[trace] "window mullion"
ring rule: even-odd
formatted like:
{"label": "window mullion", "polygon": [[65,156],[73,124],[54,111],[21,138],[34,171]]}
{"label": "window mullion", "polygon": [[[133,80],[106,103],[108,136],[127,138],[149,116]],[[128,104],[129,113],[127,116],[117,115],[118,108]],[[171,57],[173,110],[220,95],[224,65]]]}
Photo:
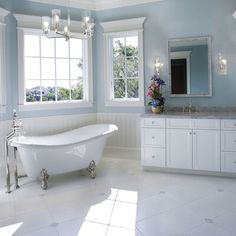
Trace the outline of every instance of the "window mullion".
{"label": "window mullion", "polygon": [[57,95],[57,89],[58,91],[57,86],[57,68],[56,55],[57,57],[56,52],[56,39],[54,39],[54,62],[55,76],[55,102],[59,101],[58,100]]}
{"label": "window mullion", "polygon": [[127,99],[128,98],[127,93],[127,89],[128,91],[127,86],[127,52],[126,48],[127,50],[126,45],[126,37],[124,37],[125,49],[125,58],[124,56],[125,62],[125,79],[124,77],[125,81],[125,99]]}
{"label": "window mullion", "polygon": [[71,83],[72,85],[71,78],[71,59],[70,54],[71,56],[70,49],[70,39],[68,43],[68,47],[69,59],[68,57],[69,65],[69,100],[72,100],[72,92]]}
{"label": "window mullion", "polygon": [[39,59],[40,63],[40,104],[42,101],[42,57],[41,53],[42,55],[41,50],[41,36],[39,36],[39,57],[40,61]]}

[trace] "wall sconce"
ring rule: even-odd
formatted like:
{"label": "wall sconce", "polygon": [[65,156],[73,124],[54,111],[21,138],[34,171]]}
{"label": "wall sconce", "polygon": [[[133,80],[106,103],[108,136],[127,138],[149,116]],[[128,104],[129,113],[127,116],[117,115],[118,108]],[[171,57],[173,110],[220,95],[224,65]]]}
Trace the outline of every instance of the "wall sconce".
{"label": "wall sconce", "polygon": [[159,58],[156,58],[154,65],[155,67],[155,73],[159,75],[162,68],[163,68],[163,64],[160,60]]}
{"label": "wall sconce", "polygon": [[217,59],[218,67],[218,73],[221,75],[227,75],[227,60],[220,54],[219,54]]}
{"label": "wall sconce", "polygon": [[235,11],[232,16],[234,16],[232,17],[236,19],[236,11]]}

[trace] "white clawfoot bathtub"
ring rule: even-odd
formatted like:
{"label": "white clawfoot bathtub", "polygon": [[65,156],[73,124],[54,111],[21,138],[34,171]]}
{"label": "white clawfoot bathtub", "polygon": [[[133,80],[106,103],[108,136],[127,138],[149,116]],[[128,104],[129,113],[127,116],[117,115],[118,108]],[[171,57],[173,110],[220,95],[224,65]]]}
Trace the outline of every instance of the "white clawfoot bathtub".
{"label": "white clawfoot bathtub", "polygon": [[101,158],[107,139],[113,132],[118,130],[117,125],[107,124],[95,124],[93,125],[86,126],[69,131],[49,136],[22,136],[13,138],[9,145],[16,147],[19,153],[20,158],[27,175],[32,178],[38,178],[43,169],[47,171],[48,174],[53,175],[87,168],[90,166],[91,162],[97,165]]}

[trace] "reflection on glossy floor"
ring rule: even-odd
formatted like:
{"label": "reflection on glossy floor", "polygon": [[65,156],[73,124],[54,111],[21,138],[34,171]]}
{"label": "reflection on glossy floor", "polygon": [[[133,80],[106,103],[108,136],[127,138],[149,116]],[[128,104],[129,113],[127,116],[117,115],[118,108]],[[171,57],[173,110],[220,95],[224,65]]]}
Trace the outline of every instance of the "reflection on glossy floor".
{"label": "reflection on glossy floor", "polygon": [[32,182],[28,179],[20,180],[21,188],[11,194],[5,194],[4,183],[4,175],[0,176],[0,236],[6,236],[18,235],[25,236],[132,236],[145,236],[180,235],[185,236],[194,235],[209,236],[236,235],[236,203],[235,199],[236,191],[236,179],[173,174],[167,174],[155,172],[145,172],[141,170],[140,161],[104,158],[102,162],[97,169],[97,178],[92,180],[82,172],[75,172],[50,178],[48,191],[40,190],[40,184],[36,181]]}

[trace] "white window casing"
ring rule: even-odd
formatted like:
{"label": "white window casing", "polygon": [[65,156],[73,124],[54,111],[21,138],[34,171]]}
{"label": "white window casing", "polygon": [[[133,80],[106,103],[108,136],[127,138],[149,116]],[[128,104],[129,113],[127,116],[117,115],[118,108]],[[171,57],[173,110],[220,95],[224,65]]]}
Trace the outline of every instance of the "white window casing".
{"label": "white window casing", "polygon": [[[42,35],[41,26],[41,17],[35,16],[24,15],[14,14],[17,21],[18,45],[18,72],[19,106],[20,111],[40,110],[59,109],[74,108],[89,107],[93,107],[93,86],[92,55],[92,39],[83,40],[83,48],[86,50],[83,50],[83,59],[85,56],[86,60],[83,66],[83,70],[87,79],[86,80],[83,88],[84,92],[84,96],[83,100],[77,100],[79,101],[72,100],[53,102],[48,102],[36,103],[38,102],[30,103],[26,104],[25,93],[25,87],[24,64],[24,34],[31,34]],[[78,31],[81,27],[81,22],[75,21],[71,21],[71,30],[83,39],[84,37],[82,33]]]}
{"label": "white window casing", "polygon": [[[140,106],[144,107],[144,74],[143,63],[144,65],[143,58],[143,25],[145,20],[145,16],[140,18],[135,18],[116,21],[106,22],[101,23],[104,31],[104,67],[105,85],[106,89],[105,94],[106,99],[105,104],[107,106],[120,106],[124,107],[128,106],[131,107]],[[111,41],[115,37],[121,37],[134,36],[138,36],[138,57],[139,65],[138,63],[139,91],[139,99],[128,99],[122,100],[114,99],[112,94],[111,87],[112,69],[111,71],[113,61],[112,58],[113,55]]]}
{"label": "white window casing", "polygon": [[6,25],[5,22],[5,18],[9,13],[10,12],[2,8],[0,8],[0,113],[5,113],[6,111],[6,61],[5,42],[5,37],[6,37],[5,33],[5,29]]}

